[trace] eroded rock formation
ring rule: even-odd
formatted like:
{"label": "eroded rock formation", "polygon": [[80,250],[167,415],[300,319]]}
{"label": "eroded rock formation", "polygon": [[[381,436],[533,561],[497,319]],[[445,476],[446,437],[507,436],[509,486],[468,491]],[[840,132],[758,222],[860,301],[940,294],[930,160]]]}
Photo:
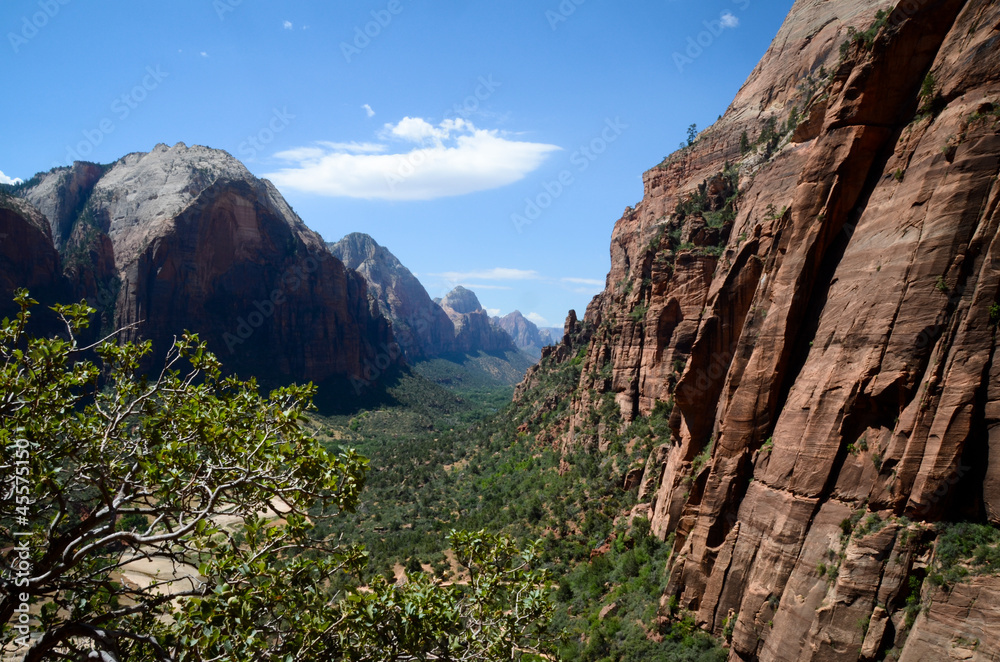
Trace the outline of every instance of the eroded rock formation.
{"label": "eroded rock formation", "polygon": [[367,281],[369,294],[376,300],[383,315],[392,322],[394,337],[409,359],[417,359],[435,356],[454,350],[455,327],[442,308],[432,300],[416,277],[388,250],[366,234],[352,232],[336,243],[328,244],[330,251],[348,267],[360,273]]}
{"label": "eroded rock formation", "polygon": [[551,335],[549,331],[540,329],[530,320],[526,318],[520,311],[516,310],[504,316],[492,318],[493,324],[502,329],[511,337],[517,347],[536,360],[540,359],[542,347],[555,344],[556,340]]}
{"label": "eroded rock formation", "polygon": [[997,660],[997,576],[979,575],[947,591],[924,579],[933,560],[937,522],[963,520],[1000,525],[1000,364],[994,359],[1000,299],[1000,7],[986,0],[911,0],[891,6],[857,0],[797,0],[774,41],[723,117],[688,146],[645,174],[645,195],[613,227],[608,288],[590,304],[583,322],[592,334],[563,445],[600,442],[601,430],[587,423],[602,394],[612,393],[626,422],[667,403],[672,433],[648,459],[640,488],[656,534],[674,534],[675,548],[667,591],[706,628],[731,640],[731,660]]}
{"label": "eroded rock formation", "polygon": [[512,339],[505,331],[493,325],[488,314],[482,307],[474,292],[458,285],[441,299],[436,301],[451,320],[455,327],[454,351],[466,353],[481,351],[496,354],[517,351]]}
{"label": "eroded rock formation", "polygon": [[330,254],[320,236],[305,226],[270,182],[253,177],[242,164],[225,152],[179,143],[172,147],[157,145],[151,152],[130,154],[108,167],[80,163],[45,173],[18,195],[47,223],[36,269],[49,270],[57,248],[63,253],[54,273],[61,267],[75,294],[106,310],[108,326],[129,327],[126,337],[152,339],[156,356],[162,356],[172,339],[187,329],[199,333],[228,366],[249,374],[301,381],[349,380],[358,385],[370,384],[378,373],[402,360],[386,319],[370,305],[364,279]]}

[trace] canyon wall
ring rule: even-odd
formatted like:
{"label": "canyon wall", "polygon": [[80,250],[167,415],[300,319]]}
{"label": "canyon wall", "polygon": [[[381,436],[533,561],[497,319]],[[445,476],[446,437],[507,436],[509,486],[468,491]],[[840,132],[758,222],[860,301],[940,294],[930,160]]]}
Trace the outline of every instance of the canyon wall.
{"label": "canyon wall", "polygon": [[17,211],[25,238],[3,245],[16,247],[35,256],[27,281],[21,264],[2,269],[14,286],[40,287],[51,282],[64,284],[60,299],[84,297],[100,311],[103,330],[124,329],[124,339],[151,339],[156,357],[162,357],[175,337],[187,330],[199,333],[228,368],[270,380],[331,381],[367,387],[389,366],[402,364],[389,324],[369,298],[364,278],[341,263],[327,249],[321,237],[304,224],[270,182],[255,178],[241,163],[223,151],[179,143],[171,147],[159,144],[149,153],[131,153],[109,166],[81,163],[42,174],[8,197],[8,216]]}
{"label": "canyon wall", "polygon": [[[854,0],[797,0],[771,46],[720,120],[644,176],[644,197],[614,224],[607,288],[591,302],[576,338],[585,351],[581,381],[571,394],[573,414],[558,440],[565,447],[603,442],[590,413],[612,395],[625,423],[666,407],[672,432],[647,459],[635,513],[649,517],[656,535],[672,538],[675,550],[663,602],[693,612],[701,626],[729,640],[732,660],[997,660],[1000,578],[980,572],[953,586],[931,581],[941,521],[1000,525],[1000,362],[994,361],[1000,303],[1000,4],[983,0],[911,0],[894,5]],[[573,357],[575,352],[550,350],[526,379],[531,384],[550,361]]]}

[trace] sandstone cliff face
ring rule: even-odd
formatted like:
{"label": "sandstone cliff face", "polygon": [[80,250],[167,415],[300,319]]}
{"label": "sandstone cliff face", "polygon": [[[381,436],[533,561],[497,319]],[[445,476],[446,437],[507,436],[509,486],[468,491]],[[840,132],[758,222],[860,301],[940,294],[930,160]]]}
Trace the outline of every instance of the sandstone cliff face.
{"label": "sandstone cliff face", "polygon": [[[70,291],[60,276],[60,256],[52,244],[51,232],[45,217],[29,203],[21,199],[0,193],[0,317],[12,317],[19,309],[12,301],[13,293],[20,288],[27,288],[35,300],[47,300]],[[55,324],[56,319],[37,307],[32,312],[34,320],[42,323],[42,328],[36,328],[37,333],[63,330]]]}
{"label": "sandstone cliff face", "polygon": [[229,367],[262,376],[298,380],[354,379],[359,384],[370,382],[370,376],[401,360],[386,319],[369,307],[365,281],[329,253],[319,235],[308,229],[269,182],[256,179],[235,159],[221,151],[179,143],[171,148],[160,144],[152,152],[129,154],[107,169],[80,164],[48,173],[23,195],[47,217],[53,241],[63,249],[64,269],[78,292],[108,307],[114,327],[133,325],[127,337],[152,339],[157,357],[162,355],[174,337],[187,329],[198,332]]}
{"label": "sandstone cliff face", "polygon": [[[676,534],[667,592],[712,632],[730,637],[732,660],[996,659],[997,576],[978,576],[947,591],[923,580],[933,556],[937,521],[1000,522],[1000,366],[994,361],[1000,293],[1000,5],[984,0],[914,0],[890,6],[856,0],[797,0],[774,42],[722,119],[686,148],[644,175],[645,195],[614,226],[608,287],[589,307],[584,320],[593,331],[563,444],[600,443],[600,432],[586,423],[603,393],[613,393],[625,421],[650,413],[661,400],[671,406],[671,435],[646,463],[642,497],[657,535]],[[924,605],[915,620],[906,603]],[[879,526],[854,528],[875,517]]]}
{"label": "sandstone cliff face", "polygon": [[504,316],[492,318],[493,324],[503,330],[510,336],[517,347],[536,360],[540,358],[542,348],[556,342],[547,331],[540,330],[535,324],[523,316],[520,312],[516,310]]}
{"label": "sandstone cliff face", "polygon": [[453,323],[455,331],[454,344],[454,351],[465,353],[481,351],[494,354],[517,351],[512,339],[505,331],[494,326],[486,312],[473,292],[461,286],[457,286],[442,299],[437,302]]}
{"label": "sandstone cliff face", "polygon": [[37,185],[29,188],[25,191],[25,198],[35,206],[44,216],[51,228],[52,240],[56,247],[63,251],[69,241],[78,217],[91,194],[95,185],[106,170],[106,166],[85,162],[77,162],[73,166],[54,169],[45,175]]}
{"label": "sandstone cliff face", "polygon": [[409,359],[418,359],[436,356],[453,350],[455,332],[454,325],[441,307],[433,302],[417,278],[388,250],[368,235],[361,233],[351,233],[336,243],[328,244],[330,252],[347,266],[361,274],[367,282],[369,294],[375,299],[382,314],[392,322],[394,337]]}

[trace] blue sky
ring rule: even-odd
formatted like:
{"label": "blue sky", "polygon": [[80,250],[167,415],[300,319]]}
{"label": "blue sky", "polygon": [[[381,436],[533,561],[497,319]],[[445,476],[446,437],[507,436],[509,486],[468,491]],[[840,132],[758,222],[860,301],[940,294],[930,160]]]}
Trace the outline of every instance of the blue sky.
{"label": "blue sky", "polygon": [[614,221],[642,196],[641,174],[678,147],[690,123],[704,129],[720,115],[770,43],[792,1],[732,0],[683,1],[541,0],[533,1],[383,0],[368,1],[176,0],[155,3],[127,0],[5,0],[0,7],[1,56],[7,92],[0,104],[0,180],[23,178],[77,158],[108,163],[125,154],[179,141],[224,149],[243,161],[254,174],[271,178],[304,221],[331,242],[352,231],[369,232],[416,274],[432,296],[441,296],[458,283],[476,291],[485,308],[504,314],[517,308],[543,325],[561,326],[568,308],[581,314],[592,296],[601,290],[609,267],[609,239]]}

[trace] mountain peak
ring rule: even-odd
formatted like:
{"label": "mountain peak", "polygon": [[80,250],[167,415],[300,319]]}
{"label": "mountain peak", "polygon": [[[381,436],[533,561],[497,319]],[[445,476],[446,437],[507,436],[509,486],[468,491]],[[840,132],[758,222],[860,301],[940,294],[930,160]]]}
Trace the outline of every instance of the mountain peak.
{"label": "mountain peak", "polygon": [[472,313],[483,309],[477,297],[474,292],[460,285],[450,291],[441,301],[441,306],[450,308],[457,313],[464,314]]}

